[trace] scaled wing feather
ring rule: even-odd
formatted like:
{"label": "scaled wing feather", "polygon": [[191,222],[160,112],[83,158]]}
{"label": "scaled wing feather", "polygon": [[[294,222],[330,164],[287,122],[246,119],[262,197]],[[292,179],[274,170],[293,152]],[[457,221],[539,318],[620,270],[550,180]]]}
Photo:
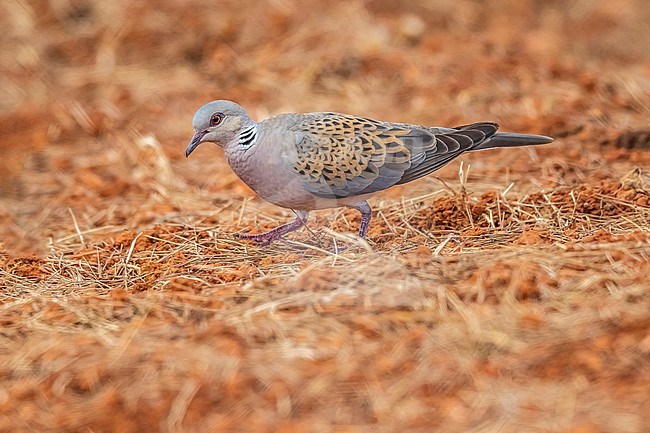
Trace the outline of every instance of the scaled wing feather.
{"label": "scaled wing feather", "polygon": [[296,147],[297,161],[292,169],[303,178],[305,188],[316,196],[331,198],[340,198],[373,193],[397,184],[408,182],[435,171],[462,153],[471,149],[494,134],[498,126],[489,122],[448,129],[422,127],[415,125],[390,123],[336,113],[315,113],[306,115],[290,129],[296,136]]}

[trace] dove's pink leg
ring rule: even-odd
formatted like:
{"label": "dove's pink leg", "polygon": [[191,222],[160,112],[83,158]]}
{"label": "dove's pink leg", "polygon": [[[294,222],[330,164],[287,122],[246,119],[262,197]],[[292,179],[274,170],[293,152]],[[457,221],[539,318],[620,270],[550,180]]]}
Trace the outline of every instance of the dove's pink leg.
{"label": "dove's pink leg", "polygon": [[361,237],[365,237],[372,217],[372,212],[370,207],[366,200],[357,204],[349,207],[351,207],[361,212],[361,221],[358,236]]}
{"label": "dove's pink leg", "polygon": [[277,240],[282,238],[283,235],[299,229],[306,223],[309,213],[308,211],[295,211],[297,214],[297,218],[290,222],[277,227],[267,232],[256,234],[236,234],[235,237],[239,239],[255,241],[261,245],[268,245]]}

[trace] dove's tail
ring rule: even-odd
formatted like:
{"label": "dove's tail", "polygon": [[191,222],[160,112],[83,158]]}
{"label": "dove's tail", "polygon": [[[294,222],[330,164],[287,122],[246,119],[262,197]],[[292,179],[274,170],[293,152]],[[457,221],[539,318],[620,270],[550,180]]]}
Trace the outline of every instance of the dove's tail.
{"label": "dove's tail", "polygon": [[546,136],[539,135],[504,132],[499,132],[470,150],[480,150],[501,147],[513,147],[546,144],[553,142],[553,138]]}

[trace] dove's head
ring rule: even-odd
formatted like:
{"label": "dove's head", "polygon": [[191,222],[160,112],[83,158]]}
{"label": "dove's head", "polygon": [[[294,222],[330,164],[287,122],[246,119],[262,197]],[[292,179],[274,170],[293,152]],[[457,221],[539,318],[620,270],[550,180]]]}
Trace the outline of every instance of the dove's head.
{"label": "dove's head", "polygon": [[222,100],[216,100],[208,103],[199,109],[195,114],[193,118],[193,125],[195,133],[186,149],[186,156],[189,156],[202,142],[213,142],[223,147],[238,140],[238,137],[242,129],[255,124],[242,107],[232,101]]}

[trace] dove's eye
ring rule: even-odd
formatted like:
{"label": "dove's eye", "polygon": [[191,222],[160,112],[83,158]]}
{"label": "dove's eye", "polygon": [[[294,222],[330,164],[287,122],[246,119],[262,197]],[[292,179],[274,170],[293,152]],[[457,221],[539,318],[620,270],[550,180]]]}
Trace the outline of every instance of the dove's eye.
{"label": "dove's eye", "polygon": [[225,117],[223,113],[219,112],[213,114],[212,115],[210,119],[210,126],[216,126],[220,124],[223,121],[224,117]]}

